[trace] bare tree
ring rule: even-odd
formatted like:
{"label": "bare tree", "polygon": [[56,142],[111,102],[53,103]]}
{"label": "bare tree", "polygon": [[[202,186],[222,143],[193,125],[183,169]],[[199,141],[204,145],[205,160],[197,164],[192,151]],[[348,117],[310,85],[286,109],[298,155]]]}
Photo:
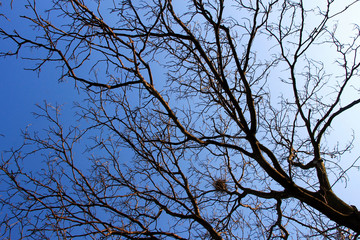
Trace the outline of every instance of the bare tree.
{"label": "bare tree", "polygon": [[[121,1],[53,0],[51,4],[33,0],[27,0],[28,13],[21,18],[35,31],[23,33],[3,25],[1,36],[16,48],[3,51],[2,56],[20,55],[34,62],[34,72],[52,63],[61,69],[59,80],[73,79],[84,99],[76,105],[78,120],[73,126],[63,125],[59,107],[43,104],[37,116],[49,120],[49,129],[38,133],[24,132],[24,145],[3,155],[1,164],[2,184],[6,190],[1,193],[1,233],[3,238],[54,239],[287,239],[321,237],[331,239],[356,239],[360,232],[360,214],[356,208],[344,202],[332,189],[351,167],[356,167],[356,157],[350,167],[343,169],[342,156],[351,150],[352,144],[348,139],[333,147],[328,141],[334,120],[360,103],[357,87],[359,72],[359,30],[356,24],[354,35],[348,42],[339,36],[336,21],[359,1],[353,1],[345,5],[343,1],[323,0],[315,4],[300,0],[266,0],[248,1],[200,0],[178,1],[165,0]],[[42,161],[42,168],[36,171],[23,166]],[[27,47],[38,49],[25,57]],[[8,20],[17,12],[13,10],[6,15]]]}

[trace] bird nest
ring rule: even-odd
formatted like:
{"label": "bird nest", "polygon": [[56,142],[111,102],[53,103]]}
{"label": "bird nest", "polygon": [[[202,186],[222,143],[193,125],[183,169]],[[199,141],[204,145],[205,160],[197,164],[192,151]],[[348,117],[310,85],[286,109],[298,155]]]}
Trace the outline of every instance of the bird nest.
{"label": "bird nest", "polygon": [[227,187],[226,180],[224,179],[215,179],[213,183],[214,184],[212,184],[216,191],[223,192],[227,191]]}

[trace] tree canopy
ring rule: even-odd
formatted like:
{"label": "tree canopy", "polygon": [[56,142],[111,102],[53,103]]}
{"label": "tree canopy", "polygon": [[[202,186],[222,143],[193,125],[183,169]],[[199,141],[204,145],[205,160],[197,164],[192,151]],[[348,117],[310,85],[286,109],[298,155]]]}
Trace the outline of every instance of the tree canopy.
{"label": "tree canopy", "polygon": [[[40,105],[36,116],[48,120],[49,127],[41,131],[24,130],[24,145],[3,153],[0,167],[3,189],[0,196],[1,216],[0,221],[1,237],[11,239],[291,239],[307,238],[356,239],[360,233],[360,214],[356,207],[346,202],[332,190],[343,179],[348,179],[347,172],[356,167],[358,156],[350,155],[354,138],[350,136],[330,141],[335,121],[348,112],[355,111],[360,102],[359,83],[359,27],[354,21],[354,31],[343,34],[337,26],[341,20],[359,1],[322,0],[318,2],[298,0],[190,0],[186,1],[164,0],[87,1],[83,0],[54,0],[47,2],[30,0],[11,4],[25,4],[27,10],[21,13],[21,25],[31,26],[31,31],[5,25],[0,28],[1,37],[11,48],[2,47],[2,57],[18,56],[32,64],[34,72],[55,65],[54,79],[78,90],[80,100],[75,104],[76,118],[62,118],[60,106],[47,103]],[[19,13],[14,8],[3,16],[3,22],[10,21]]]}

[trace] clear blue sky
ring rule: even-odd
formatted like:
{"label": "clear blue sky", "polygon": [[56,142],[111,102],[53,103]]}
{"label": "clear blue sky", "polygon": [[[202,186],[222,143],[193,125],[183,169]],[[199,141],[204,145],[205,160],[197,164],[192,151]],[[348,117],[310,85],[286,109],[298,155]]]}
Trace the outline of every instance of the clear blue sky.
{"label": "clear blue sky", "polygon": [[[73,82],[58,83],[57,78],[59,75],[59,70],[54,68],[54,66],[48,65],[41,70],[40,74],[33,71],[23,69],[33,67],[33,63],[29,61],[24,61],[21,57],[26,56],[30,56],[38,54],[36,50],[22,49],[20,57],[12,57],[0,58],[0,106],[1,110],[0,127],[0,134],[4,135],[0,140],[1,150],[9,148],[11,146],[15,146],[22,143],[21,130],[29,125],[34,130],[39,130],[46,127],[46,123],[34,118],[32,113],[38,110],[35,104],[43,104],[45,100],[50,103],[55,104],[64,104],[64,108],[71,108],[71,103],[79,98],[77,92],[74,88]],[[4,17],[0,17],[0,25],[5,28],[14,26],[27,34],[31,34],[32,30],[18,19],[7,21]],[[9,14],[14,13],[18,14],[23,12],[24,8],[21,4],[16,5],[17,1],[14,1],[13,9],[11,10],[9,4],[3,3],[0,7],[0,13],[4,13]],[[0,47],[1,51],[15,49],[7,42],[0,40]]]}

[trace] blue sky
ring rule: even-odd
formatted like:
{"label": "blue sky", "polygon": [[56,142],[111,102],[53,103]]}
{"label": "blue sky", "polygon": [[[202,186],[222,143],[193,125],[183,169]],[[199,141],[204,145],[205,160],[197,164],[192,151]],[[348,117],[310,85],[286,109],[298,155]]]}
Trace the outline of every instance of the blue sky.
{"label": "blue sky", "polygon": [[[31,67],[31,63],[23,61],[22,58],[12,58],[0,58],[0,65],[1,78],[0,83],[0,106],[2,110],[0,121],[0,134],[5,135],[0,137],[0,145],[2,150],[21,144],[23,140],[20,135],[22,129],[29,125],[34,130],[39,130],[47,127],[47,123],[33,117],[32,112],[37,111],[35,104],[43,104],[44,100],[54,104],[57,103],[64,104],[64,111],[70,112],[67,116],[70,125],[73,121],[71,111],[72,102],[80,99],[73,82],[57,83],[57,70],[52,67],[43,68],[39,76],[35,72],[23,70],[27,67]],[[358,125],[358,118],[352,113],[337,120],[334,124],[334,131],[331,138],[335,142],[347,135],[351,134],[352,128],[357,136],[352,156],[360,155],[360,128]],[[345,201],[355,205],[360,206],[360,189],[357,184],[360,180],[360,172],[354,170],[350,172],[351,176],[351,180],[345,190],[343,185],[338,185],[336,190]],[[342,31],[346,32],[351,30],[351,27],[346,30],[349,25],[347,22],[353,22],[356,15],[355,11],[347,13],[348,19],[342,19]],[[4,2],[0,9],[1,12],[8,11],[8,7]],[[8,47],[3,41],[0,41],[0,47],[2,50]],[[8,23],[1,17],[0,24],[2,25]],[[359,106],[355,111],[359,114]],[[354,158],[349,158],[350,163]],[[30,54],[36,54],[35,50]],[[14,24],[19,25],[15,22]]]}
{"label": "blue sky", "polygon": [[[67,108],[71,109],[72,102],[78,99],[78,92],[74,89],[74,84],[69,82],[60,83],[56,82],[59,75],[59,71],[49,64],[42,68],[40,73],[29,70],[25,70],[33,67],[33,63],[22,59],[22,57],[27,57],[38,54],[36,49],[32,50],[23,48],[19,57],[12,57],[0,58],[0,69],[1,73],[0,88],[0,105],[2,112],[0,122],[0,134],[4,135],[0,140],[0,145],[2,150],[22,143],[21,130],[28,126],[35,130],[39,130],[46,127],[46,122],[40,122],[41,120],[34,118],[33,112],[39,111],[35,104],[42,104],[46,101],[53,104],[63,104],[65,109]],[[3,3],[0,7],[0,14],[5,13],[13,18],[9,21],[0,16],[0,23],[3,28],[7,28],[16,27],[21,32],[28,34],[32,34],[33,30],[16,17],[16,14],[21,14],[26,8],[19,3],[14,2],[12,10],[8,4]],[[7,42],[0,40],[0,47],[1,51],[6,51],[15,48]]]}

